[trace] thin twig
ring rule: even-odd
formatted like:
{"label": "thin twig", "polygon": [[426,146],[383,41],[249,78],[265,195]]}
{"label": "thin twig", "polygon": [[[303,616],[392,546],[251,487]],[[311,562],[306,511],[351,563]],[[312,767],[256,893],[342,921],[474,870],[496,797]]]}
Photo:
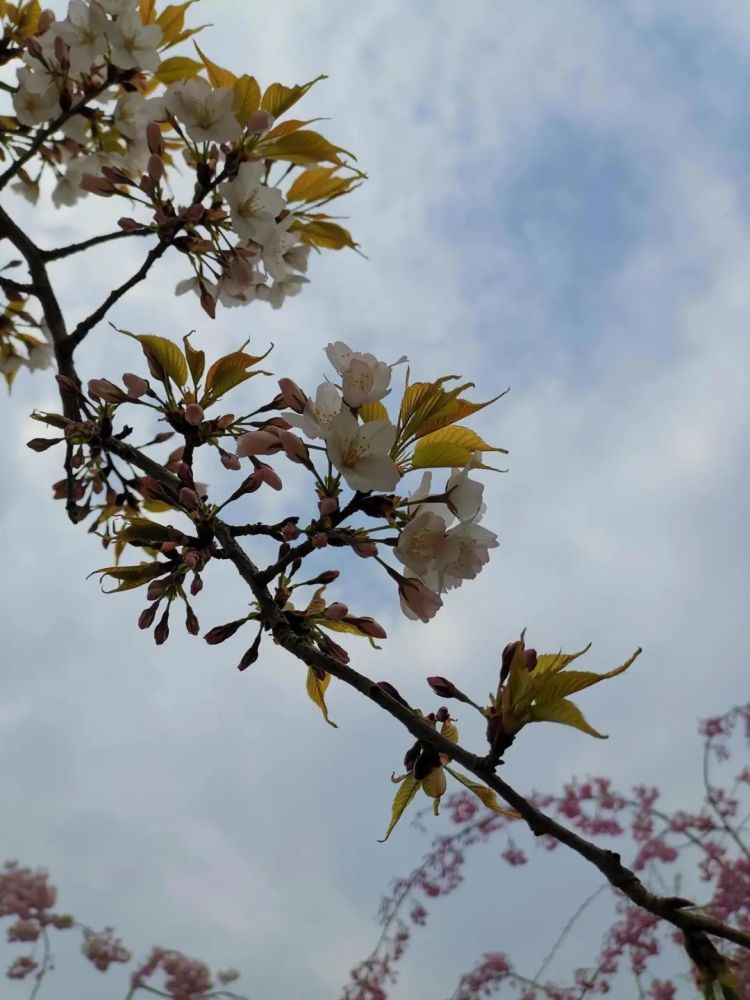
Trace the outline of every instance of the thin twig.
{"label": "thin twig", "polygon": [[155,230],[145,227],[140,229],[128,230],[120,230],[92,237],[81,242],[50,250],[40,250],[41,259],[46,262],[52,262],[78,253],[107,242],[133,236],[142,236],[155,235]]}

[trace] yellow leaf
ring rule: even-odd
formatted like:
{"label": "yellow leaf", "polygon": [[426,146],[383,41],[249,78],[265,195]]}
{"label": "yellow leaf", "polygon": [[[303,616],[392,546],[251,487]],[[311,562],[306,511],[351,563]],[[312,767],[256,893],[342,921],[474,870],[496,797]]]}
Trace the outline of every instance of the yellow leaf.
{"label": "yellow leaf", "polygon": [[579,708],[571,701],[564,699],[560,701],[531,706],[531,722],[554,722],[569,726],[600,739],[607,739],[606,735],[602,734],[589,725]]}
{"label": "yellow leaf", "polygon": [[132,517],[117,532],[117,536],[121,541],[134,543],[159,544],[169,540],[171,528],[167,525],[152,521],[146,518]]}
{"label": "yellow leaf", "polygon": [[152,23],[156,20],[156,0],[140,0],[140,15],[142,23],[145,25]]}
{"label": "yellow leaf", "polygon": [[233,88],[237,81],[236,75],[229,70],[223,68],[209,59],[194,41],[194,46],[200,57],[206,70],[209,81],[213,87],[226,87]]}
{"label": "yellow leaf", "polygon": [[591,647],[591,642],[582,649],[573,653],[566,653],[560,652],[552,654],[548,653],[539,655],[537,659],[537,664],[534,672],[537,676],[548,673],[557,673],[565,668],[567,665],[586,653]]}
{"label": "yellow leaf", "polygon": [[244,74],[233,83],[234,102],[233,107],[233,112],[239,124],[244,127],[253,113],[259,109],[261,96],[259,86],[255,78],[246,74]]}
{"label": "yellow leaf", "polygon": [[362,177],[358,175],[343,177],[336,175],[338,167],[312,167],[305,170],[294,180],[286,195],[286,201],[291,202],[322,202],[329,201],[354,189],[362,183]]}
{"label": "yellow leaf", "polygon": [[449,426],[420,437],[418,448],[434,443],[455,445],[465,449],[469,452],[501,452],[507,454],[507,450],[503,448],[490,446],[475,432],[469,428],[461,426]]}
{"label": "yellow leaf", "polygon": [[327,672],[321,680],[312,668],[308,666],[308,673],[306,687],[307,693],[310,698],[320,709],[324,717],[326,722],[334,728],[338,727],[330,720],[324,696],[326,690],[330,683],[331,677]]}
{"label": "yellow leaf", "polygon": [[321,615],[324,611],[326,606],[326,602],[323,595],[326,589],[324,585],[316,589],[305,610],[305,614],[309,615]]}
{"label": "yellow leaf", "polygon": [[437,443],[425,444],[419,442],[413,454],[411,461],[412,469],[445,468],[464,467],[470,460],[472,453],[459,445],[447,443]]}
{"label": "yellow leaf", "polygon": [[142,505],[143,509],[153,513],[161,513],[172,510],[174,508],[170,504],[162,501],[152,500],[143,500]]}
{"label": "yellow leaf", "polygon": [[639,648],[627,661],[610,671],[601,674],[585,671],[567,671],[540,677],[542,682],[538,689],[536,697],[536,704],[558,701],[607,679],[614,677],[624,672],[643,651]]}
{"label": "yellow leaf", "polygon": [[446,792],[447,783],[443,766],[437,766],[421,781],[422,789],[430,798],[438,799]]}
{"label": "yellow leaf", "polygon": [[205,369],[205,352],[201,350],[195,350],[189,342],[189,334],[183,338],[184,347],[188,365],[194,385],[197,389],[198,385]]}
{"label": "yellow leaf", "polygon": [[29,38],[38,32],[40,15],[42,11],[40,3],[36,0],[31,0],[31,2],[26,4],[19,9],[16,22],[17,30],[16,34],[18,38],[23,39]]}
{"label": "yellow leaf", "polygon": [[137,588],[164,574],[169,568],[163,563],[154,561],[125,567],[116,566],[95,570],[91,575],[100,574],[100,578],[107,576],[120,583],[114,588],[103,593],[115,593]]}
{"label": "yellow leaf", "polygon": [[535,692],[534,682],[526,666],[524,652],[525,648],[524,639],[524,632],[516,645],[513,657],[511,661],[508,682],[510,705],[514,715],[520,716],[527,710]]}
{"label": "yellow leaf", "polygon": [[458,772],[450,768],[446,768],[449,774],[461,783],[480,799],[487,807],[496,813],[511,819],[520,819],[521,817],[519,813],[511,808],[500,806],[495,792],[491,789],[479,783],[475,782]]}
{"label": "yellow leaf", "polygon": [[273,83],[268,87],[262,97],[261,106],[276,118],[288,110],[318,81],[326,79],[326,75],[321,75],[305,84],[287,87],[279,83]]}
{"label": "yellow leaf", "polygon": [[391,820],[385,835],[379,842],[383,843],[387,840],[407,807],[411,802],[419,790],[420,782],[409,773],[400,784],[393,801],[392,808]]}
{"label": "yellow leaf", "polygon": [[317,220],[292,227],[298,232],[302,242],[311,245],[331,249],[340,249],[344,247],[349,247],[356,250],[359,245],[354,242],[352,237],[348,230],[334,223],[323,220]]}
{"label": "yellow leaf", "polygon": [[264,143],[269,140],[277,139],[302,129],[303,127],[321,119],[317,118],[309,120],[301,120],[291,119],[283,122],[277,125],[266,134],[263,139]]}
{"label": "yellow leaf", "polygon": [[162,61],[154,76],[162,83],[166,85],[182,80],[194,78],[202,71],[202,64],[192,59],[181,56],[175,56]]}
{"label": "yellow leaf", "polygon": [[186,10],[198,0],[187,0],[183,4],[169,4],[156,19],[155,23],[162,29],[162,39],[160,45],[163,48],[169,47],[177,43],[179,37],[183,30]]}
{"label": "yellow leaf", "polygon": [[140,342],[146,356],[150,353],[172,381],[181,388],[186,385],[188,378],[188,369],[184,355],[177,345],[166,338],[154,335],[127,335]]}
{"label": "yellow leaf", "polygon": [[219,359],[209,369],[205,379],[205,390],[201,405],[206,406],[212,404],[228,391],[255,375],[270,373],[258,371],[246,371],[249,367],[266,357],[269,352],[262,356],[252,356],[239,350]]}
{"label": "yellow leaf", "polygon": [[458,743],[459,737],[459,733],[455,723],[449,719],[442,723],[440,732],[443,737],[453,743]]}
{"label": "yellow leaf", "polygon": [[339,153],[345,153],[353,158],[352,154],[328,141],[325,137],[312,130],[299,130],[275,139],[264,139],[256,148],[257,154],[265,158],[281,160],[300,165],[314,164],[322,162],[328,162],[338,165],[342,164]]}
{"label": "yellow leaf", "polygon": [[359,415],[364,422],[370,422],[376,420],[389,420],[388,412],[383,403],[379,401],[375,401],[363,405],[359,410]]}

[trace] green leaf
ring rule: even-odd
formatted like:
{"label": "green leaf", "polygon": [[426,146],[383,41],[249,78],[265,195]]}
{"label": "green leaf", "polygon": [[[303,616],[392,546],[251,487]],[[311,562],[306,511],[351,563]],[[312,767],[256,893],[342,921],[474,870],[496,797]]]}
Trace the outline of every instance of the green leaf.
{"label": "green leaf", "polygon": [[465,449],[470,453],[477,452],[499,452],[507,454],[507,449],[490,446],[475,432],[469,428],[461,426],[449,426],[422,436],[417,448],[420,448],[434,443],[455,445]]}
{"label": "green leaf", "polygon": [[532,705],[530,712],[530,722],[553,722],[572,727],[600,739],[607,739],[606,735],[602,734],[589,725],[582,713],[574,703],[568,700],[561,700],[556,702],[546,703],[539,705]]}
{"label": "green leaf", "polygon": [[328,77],[320,75],[306,84],[287,87],[279,83],[273,83],[266,90],[262,98],[261,107],[277,118],[291,108],[316,83]]}
{"label": "green leaf", "polygon": [[446,767],[445,770],[480,799],[486,807],[498,814],[511,819],[517,819],[521,818],[520,814],[515,810],[500,805],[495,792],[491,789],[482,784],[473,781],[459,772],[455,771],[451,767]]}
{"label": "green leaf", "polygon": [[360,407],[359,411],[359,415],[363,422],[370,422],[376,420],[389,420],[388,411],[382,402],[378,401],[373,402],[367,403]]}
{"label": "green leaf", "polygon": [[379,842],[382,843],[387,840],[407,807],[415,797],[422,783],[409,774],[401,782],[394,798],[392,806],[391,820],[385,835]]}
{"label": "green leaf", "polygon": [[187,362],[194,385],[196,389],[205,369],[205,352],[201,350],[195,350],[189,342],[189,335],[186,335],[183,339],[184,346]]}
{"label": "green leaf", "polygon": [[247,369],[267,357],[270,349],[263,356],[253,356],[241,351],[236,351],[217,360],[209,369],[205,379],[205,392],[201,402],[204,407],[216,402],[219,398],[233,388],[256,375],[270,373],[259,371],[248,371]]}
{"label": "green leaf", "polygon": [[159,544],[170,539],[170,526],[152,521],[146,518],[133,517],[117,531],[117,538],[122,541],[134,543]]}
{"label": "green leaf", "polygon": [[538,704],[559,700],[567,697],[602,681],[616,676],[628,669],[643,650],[639,648],[627,661],[610,671],[601,674],[585,671],[567,671],[540,678],[542,682],[537,691],[536,702]]}
{"label": "green leaf", "polygon": [[308,666],[308,672],[306,686],[307,693],[310,698],[320,709],[324,717],[326,722],[334,728],[337,728],[336,724],[330,720],[324,694],[330,683],[331,677],[327,672],[321,680],[312,668]]}
{"label": "green leaf", "polygon": [[464,467],[469,461],[473,453],[456,444],[444,443],[432,443],[424,444],[420,441],[414,451],[411,461],[412,469],[447,468]]}

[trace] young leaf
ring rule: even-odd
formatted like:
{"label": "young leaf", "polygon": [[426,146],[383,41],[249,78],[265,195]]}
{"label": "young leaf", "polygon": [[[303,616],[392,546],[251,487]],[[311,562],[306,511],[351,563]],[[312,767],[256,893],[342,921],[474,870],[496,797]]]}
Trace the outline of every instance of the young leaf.
{"label": "young leaf", "polygon": [[326,79],[326,75],[321,75],[303,85],[296,85],[290,88],[278,83],[271,84],[262,96],[261,107],[277,118],[288,110],[316,83],[322,79]]}
{"label": "young leaf", "polygon": [[612,670],[601,674],[585,671],[567,671],[540,678],[541,683],[537,691],[536,700],[537,704],[557,701],[602,681],[616,676],[628,669],[643,650],[639,648],[627,661]]}
{"label": "young leaf", "polygon": [[208,80],[214,88],[225,87],[233,88],[237,82],[237,76],[229,70],[223,68],[209,59],[194,41],[194,46],[199,55],[204,66],[207,72]]}
{"label": "young leaf", "polygon": [[298,232],[301,241],[309,245],[331,249],[340,249],[346,247],[356,250],[359,245],[353,241],[351,234],[347,229],[329,221],[317,219],[310,222],[297,224],[292,227]]}
{"label": "young leaf", "polygon": [[175,56],[162,61],[154,76],[162,83],[166,85],[183,80],[194,78],[201,72],[202,64],[192,59],[181,56]]}
{"label": "young leaf", "polygon": [[490,446],[475,432],[469,428],[461,426],[449,426],[420,437],[418,448],[426,446],[434,443],[455,445],[465,449],[469,452],[501,452],[507,455],[507,450],[503,448]]}
{"label": "young leaf", "polygon": [[326,722],[334,728],[337,728],[336,724],[330,720],[324,696],[326,690],[330,683],[331,677],[327,672],[321,680],[310,666],[309,666],[308,671],[306,686],[307,693],[310,698],[320,709],[324,717]]}
{"label": "young leaf", "polygon": [[537,660],[537,664],[534,672],[537,676],[549,673],[555,674],[562,670],[573,661],[586,653],[592,647],[590,642],[582,649],[573,653],[562,653],[564,652],[540,654]]}
{"label": "young leaf", "polygon": [[161,48],[169,48],[178,42],[184,27],[185,14],[187,9],[198,0],[188,0],[185,3],[168,5],[157,18],[155,22],[162,30]]}
{"label": "young leaf", "polygon": [[379,842],[382,843],[386,841],[400,819],[404,811],[414,798],[420,787],[421,782],[409,774],[403,780],[400,784],[393,801],[392,807],[391,820],[385,835]]}
{"label": "young leaf", "polygon": [[479,783],[473,781],[451,768],[447,767],[444,769],[453,777],[466,787],[482,801],[484,805],[496,813],[511,819],[520,819],[521,817],[517,811],[500,805],[495,792],[491,789]]}
{"label": "young leaf", "polygon": [[95,571],[88,575],[100,574],[100,582],[102,577],[107,576],[119,582],[118,586],[103,593],[112,593],[125,591],[139,587],[168,572],[169,567],[163,563],[154,561],[131,566],[122,567],[118,566],[104,568]]}
{"label": "young leaf", "polygon": [[188,365],[194,385],[197,387],[205,369],[205,352],[201,350],[195,350],[189,342],[189,334],[182,338]]}
{"label": "young leaf", "polygon": [[459,737],[459,733],[455,724],[452,720],[448,719],[442,723],[440,733],[446,739],[454,743],[458,743]]}
{"label": "young leaf", "polygon": [[261,96],[259,85],[254,77],[244,74],[233,83],[234,100],[233,105],[233,113],[240,125],[244,127],[253,113],[259,109]]}
{"label": "young leaf", "polygon": [[184,387],[188,379],[188,370],[185,357],[176,344],[166,338],[154,335],[135,335],[122,331],[140,343],[145,353],[150,353],[173,382],[180,387]]}
{"label": "young leaf", "polygon": [[357,175],[345,177],[338,176],[336,172],[338,168],[334,167],[311,167],[302,172],[294,181],[287,192],[286,198],[288,202],[315,202],[332,199],[346,193],[361,182],[361,178]]}
{"label": "young leaf", "polygon": [[582,713],[573,702],[564,699],[556,702],[544,703],[540,705],[533,705],[531,709],[530,722],[554,722],[569,726],[600,739],[609,738],[604,734],[602,734],[589,725]]}
{"label": "young leaf", "polygon": [[456,444],[435,442],[426,444],[420,441],[416,447],[412,456],[411,465],[413,469],[444,468],[457,468],[465,466],[471,458],[472,452]]}
{"label": "young leaf", "polygon": [[236,351],[217,360],[208,370],[205,380],[205,391],[201,403],[204,407],[212,404],[228,391],[255,375],[270,373],[259,371],[248,371],[247,369],[267,356],[268,352],[262,356],[253,356],[240,351]]}
{"label": "young leaf", "polygon": [[359,415],[363,422],[370,422],[376,420],[389,420],[388,411],[382,402],[378,401],[374,401],[363,405],[359,410]]}
{"label": "young leaf", "polygon": [[326,161],[340,166],[342,162],[338,154],[343,153],[353,158],[353,154],[331,143],[323,136],[313,130],[301,130],[292,132],[276,139],[266,139],[257,146],[257,153],[264,158],[282,160],[299,165],[315,164]]}

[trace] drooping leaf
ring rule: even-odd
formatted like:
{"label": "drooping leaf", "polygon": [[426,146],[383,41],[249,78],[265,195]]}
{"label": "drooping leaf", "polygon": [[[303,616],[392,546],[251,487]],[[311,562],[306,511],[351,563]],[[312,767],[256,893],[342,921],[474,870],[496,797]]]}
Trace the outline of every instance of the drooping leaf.
{"label": "drooping leaf", "polygon": [[382,843],[387,840],[406,809],[418,792],[421,783],[409,773],[401,782],[394,798],[392,806],[391,820],[385,835],[379,842]]}
{"label": "drooping leaf", "polygon": [[362,182],[362,178],[357,174],[345,177],[339,176],[336,172],[338,168],[334,167],[312,167],[305,170],[294,180],[287,193],[286,198],[288,202],[318,202],[329,201],[351,190]]}
{"label": "drooping leaf", "polygon": [[182,56],[175,56],[162,61],[154,76],[165,85],[196,77],[202,70],[202,64],[192,59]]}
{"label": "drooping leaf", "polygon": [[336,724],[330,719],[324,695],[330,683],[331,677],[327,672],[322,679],[318,677],[315,671],[309,666],[308,671],[306,686],[307,693],[310,698],[320,709],[324,717],[326,722],[334,728],[337,728]]}
{"label": "drooping leaf", "polygon": [[486,807],[498,814],[510,819],[521,819],[520,815],[516,810],[500,805],[496,794],[493,790],[482,784],[473,781],[464,775],[446,766],[445,770],[480,799]]}
{"label": "drooping leaf", "polygon": [[145,543],[154,545],[170,540],[170,526],[152,521],[146,518],[133,517],[117,531],[117,536],[120,541]]}
{"label": "drooping leaf", "polygon": [[194,46],[199,55],[207,73],[208,79],[213,88],[226,87],[233,88],[237,82],[237,78],[235,74],[229,70],[222,67],[210,60],[194,41]]}
{"label": "drooping leaf", "polygon": [[189,334],[182,338],[187,362],[193,382],[196,387],[199,383],[205,369],[205,352],[201,350],[197,350],[193,348],[189,341]]}
{"label": "drooping leaf", "polygon": [[299,165],[315,164],[325,162],[341,165],[343,163],[338,153],[343,153],[353,158],[353,154],[333,144],[323,136],[313,130],[298,130],[274,139],[265,138],[256,148],[257,154],[265,158],[281,160]]}
{"label": "drooping leaf", "polygon": [[540,705],[533,705],[531,709],[530,722],[553,722],[572,727],[600,739],[608,738],[605,734],[601,734],[588,723],[580,710],[573,702],[564,699],[556,702],[544,703]]}
{"label": "drooping leaf", "polygon": [[279,83],[273,83],[264,92],[261,103],[261,107],[277,118],[291,108],[313,85],[327,76],[321,75],[305,84],[287,87]]}
{"label": "drooping leaf", "polygon": [[297,223],[292,227],[298,234],[301,241],[309,245],[330,249],[340,249],[347,247],[357,250],[359,244],[355,243],[349,231],[340,225],[326,220],[317,219],[306,223]]}
{"label": "drooping leaf", "polygon": [[556,701],[567,697],[602,681],[616,676],[628,669],[643,650],[639,648],[630,658],[616,668],[602,674],[586,671],[566,671],[540,677],[541,683],[537,691],[536,700],[537,704]]}
{"label": "drooping leaf", "polygon": [[115,593],[137,588],[168,572],[170,567],[161,562],[154,561],[130,566],[114,566],[93,571],[92,575],[99,574],[101,580],[105,575],[118,582],[118,586],[103,593]]}
{"label": "drooping leaf", "polygon": [[259,109],[261,96],[260,88],[255,78],[244,73],[233,84],[234,101],[233,106],[233,112],[240,125],[244,127],[251,116]]}
{"label": "drooping leaf", "polygon": [[388,411],[382,402],[378,401],[374,401],[361,406],[358,412],[363,422],[369,422],[377,420],[389,420]]}

